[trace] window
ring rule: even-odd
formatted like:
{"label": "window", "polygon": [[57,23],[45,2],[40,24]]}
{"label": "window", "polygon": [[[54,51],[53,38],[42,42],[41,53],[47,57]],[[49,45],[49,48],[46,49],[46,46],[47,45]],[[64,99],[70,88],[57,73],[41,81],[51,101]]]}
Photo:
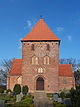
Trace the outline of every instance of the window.
{"label": "window", "polygon": [[38,73],[43,73],[43,69],[41,68],[39,68],[38,71]]}
{"label": "window", "polygon": [[47,49],[49,52],[50,48],[50,45],[48,43],[47,45]]}
{"label": "window", "polygon": [[34,57],[32,57],[32,64],[36,63],[34,61]]}
{"label": "window", "polygon": [[36,66],[38,63],[38,58],[36,56],[35,61]]}
{"label": "window", "polygon": [[38,62],[38,57],[34,56],[32,58],[32,64],[36,64],[37,66]]}
{"label": "window", "polygon": [[44,64],[49,64],[49,58],[50,57],[46,56],[44,58]]}
{"label": "window", "polygon": [[18,77],[17,82],[17,84],[22,84],[22,77]]}
{"label": "window", "polygon": [[32,50],[34,50],[34,44],[32,44],[31,49]]}
{"label": "window", "polygon": [[66,84],[66,80],[63,79],[63,84]]}

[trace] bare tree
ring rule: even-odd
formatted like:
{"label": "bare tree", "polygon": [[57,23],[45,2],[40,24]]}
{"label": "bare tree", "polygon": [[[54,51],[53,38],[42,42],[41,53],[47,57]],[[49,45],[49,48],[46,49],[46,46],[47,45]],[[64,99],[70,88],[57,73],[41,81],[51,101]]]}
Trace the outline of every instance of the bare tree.
{"label": "bare tree", "polygon": [[60,59],[59,62],[61,64],[65,64],[65,59],[63,58],[64,59]]}
{"label": "bare tree", "polygon": [[59,60],[59,63],[62,64],[72,64],[73,69],[74,73],[75,81],[76,81],[76,85],[80,85],[80,59],[76,60],[75,58],[63,58]]}
{"label": "bare tree", "polygon": [[77,67],[79,70],[80,72],[80,59],[78,59],[77,63]]}
{"label": "bare tree", "polygon": [[7,74],[7,72],[2,69],[0,69],[0,85],[6,84]]}
{"label": "bare tree", "polygon": [[2,62],[2,66],[4,67],[5,71],[9,72],[12,64],[12,60],[11,59],[7,60],[5,58]]}
{"label": "bare tree", "polygon": [[7,60],[5,58],[2,62],[1,67],[2,65],[2,69],[0,69],[0,84],[6,84],[8,74],[11,68],[12,62],[12,60],[11,59]]}

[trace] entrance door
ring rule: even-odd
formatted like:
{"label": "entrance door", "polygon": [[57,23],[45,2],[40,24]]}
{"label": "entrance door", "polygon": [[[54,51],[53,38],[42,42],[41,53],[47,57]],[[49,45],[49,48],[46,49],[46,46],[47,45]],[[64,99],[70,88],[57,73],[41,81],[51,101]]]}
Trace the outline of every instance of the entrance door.
{"label": "entrance door", "polygon": [[44,90],[44,81],[42,77],[39,77],[36,82],[36,90]]}

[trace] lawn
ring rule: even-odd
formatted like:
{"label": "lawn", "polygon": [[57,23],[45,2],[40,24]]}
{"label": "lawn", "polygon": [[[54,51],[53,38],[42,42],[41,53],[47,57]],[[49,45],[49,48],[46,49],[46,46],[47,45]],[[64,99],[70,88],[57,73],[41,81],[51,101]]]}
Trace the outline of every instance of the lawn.
{"label": "lawn", "polygon": [[20,102],[17,103],[16,100],[16,96],[12,96],[7,94],[1,94],[0,96],[0,100],[5,100],[5,107],[33,107],[32,100],[33,100],[33,96],[31,95],[24,95]]}

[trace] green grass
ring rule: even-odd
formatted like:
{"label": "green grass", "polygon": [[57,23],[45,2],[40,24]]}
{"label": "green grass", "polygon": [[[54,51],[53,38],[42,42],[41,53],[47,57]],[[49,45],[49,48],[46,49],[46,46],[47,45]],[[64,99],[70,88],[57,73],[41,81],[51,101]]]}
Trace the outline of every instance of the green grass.
{"label": "green grass", "polygon": [[54,107],[67,107],[63,104],[58,102],[54,102]]}
{"label": "green grass", "polygon": [[21,99],[21,103],[30,104],[32,104],[32,97],[30,96],[24,96],[22,100]]}
{"label": "green grass", "polygon": [[33,100],[33,96],[31,95],[24,95],[21,101],[17,103],[16,102],[16,96],[12,96],[5,94],[7,95],[1,94],[0,96],[0,100],[5,100],[5,107],[33,107],[32,100]]}
{"label": "green grass", "polygon": [[47,93],[47,97],[52,98],[53,97],[53,93]]}
{"label": "green grass", "polygon": [[22,104],[19,103],[15,104],[11,105],[13,104],[5,104],[5,107],[33,107],[33,105],[32,104],[28,105],[29,104]]}
{"label": "green grass", "polygon": [[28,95],[24,95],[21,101],[17,103],[16,102],[16,97],[15,96],[9,97],[11,96],[7,97],[6,101],[7,99],[5,106],[6,107],[33,107],[32,101],[33,97],[34,96]]}

